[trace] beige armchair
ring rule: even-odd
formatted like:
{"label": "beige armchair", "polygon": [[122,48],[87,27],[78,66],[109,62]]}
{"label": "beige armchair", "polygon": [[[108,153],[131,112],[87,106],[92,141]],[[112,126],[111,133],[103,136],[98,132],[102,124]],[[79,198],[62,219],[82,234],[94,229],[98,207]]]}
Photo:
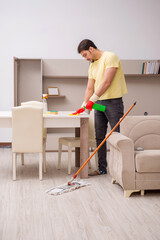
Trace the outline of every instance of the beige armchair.
{"label": "beige armchair", "polygon": [[120,133],[114,133],[109,137],[108,142],[110,146],[109,163],[108,161],[110,175],[112,176],[112,183],[119,183],[124,190],[124,196],[128,197],[134,192],[140,191],[142,196],[144,195],[144,191],[154,189],[160,189],[160,116],[151,116],[127,116],[122,122],[120,128]]}
{"label": "beige armchair", "polygon": [[[43,168],[45,173],[46,173],[46,149],[47,133],[47,128],[43,128],[43,164],[44,164]],[[35,106],[39,107],[42,107],[44,110],[44,106],[43,102],[35,101],[26,101],[28,102],[23,102],[22,101],[21,106],[32,106],[37,107]],[[22,165],[24,165],[24,153],[22,153],[21,156]]]}
{"label": "beige armchair", "polygon": [[13,164],[13,180],[16,180],[16,169],[17,153],[39,153],[39,179],[42,180],[43,157],[43,108],[39,107],[27,106],[22,106],[18,107],[13,107],[12,110],[12,142]]}

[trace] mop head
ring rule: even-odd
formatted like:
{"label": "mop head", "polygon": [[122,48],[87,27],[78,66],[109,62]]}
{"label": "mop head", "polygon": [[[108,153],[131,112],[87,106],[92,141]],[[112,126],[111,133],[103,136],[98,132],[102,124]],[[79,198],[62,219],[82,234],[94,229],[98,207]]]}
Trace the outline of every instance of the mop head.
{"label": "mop head", "polygon": [[75,181],[73,182],[72,182],[69,186],[67,182],[66,184],[56,187],[52,188],[46,191],[46,193],[50,194],[51,195],[58,195],[68,192],[70,192],[81,187],[83,187],[91,184],[80,181]]}

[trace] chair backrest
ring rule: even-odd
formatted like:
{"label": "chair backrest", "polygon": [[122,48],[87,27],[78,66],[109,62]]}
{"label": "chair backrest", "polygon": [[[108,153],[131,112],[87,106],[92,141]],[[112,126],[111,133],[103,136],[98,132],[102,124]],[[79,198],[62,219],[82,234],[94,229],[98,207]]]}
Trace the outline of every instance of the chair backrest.
{"label": "chair backrest", "polygon": [[91,139],[95,139],[95,134],[94,119],[94,110],[90,111],[90,116],[88,126],[88,137]]}
{"label": "chair backrest", "polygon": [[160,116],[152,116],[148,115],[146,116],[127,116],[122,122],[120,128],[120,132],[124,135],[130,138],[134,141],[135,148],[140,147],[141,147],[144,149],[160,149]]}
{"label": "chair backrest", "polygon": [[43,109],[43,103],[38,101],[29,101],[25,102],[23,102],[22,101],[21,106],[27,105],[34,106],[42,107]]}
{"label": "chair backrest", "polygon": [[20,106],[18,107],[13,107],[12,110],[12,152],[23,152],[21,153],[30,152],[43,152],[43,108],[41,107],[27,106]]}
{"label": "chair backrest", "polygon": [[[23,102],[22,101],[21,106],[29,106],[42,107],[43,109],[43,113],[44,111],[44,106],[43,102],[35,101],[26,101],[28,102]],[[43,138],[47,138],[47,130],[45,127],[43,130]]]}

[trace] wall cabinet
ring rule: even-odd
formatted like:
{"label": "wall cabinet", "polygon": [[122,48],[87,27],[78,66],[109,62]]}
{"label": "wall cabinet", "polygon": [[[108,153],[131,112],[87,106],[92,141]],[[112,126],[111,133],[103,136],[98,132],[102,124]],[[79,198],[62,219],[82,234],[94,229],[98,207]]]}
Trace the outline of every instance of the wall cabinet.
{"label": "wall cabinet", "polygon": [[[42,94],[47,92],[48,87],[58,87],[59,91],[59,96],[51,96],[47,99],[48,105],[48,109],[54,111],[69,110],[74,111],[81,106],[83,99],[88,77],[87,78],[89,63],[82,59],[23,59],[14,57],[14,105],[16,106],[21,104],[21,102],[33,100],[42,101]],[[146,112],[151,115],[160,114],[160,109],[159,105],[160,101],[160,74],[141,74],[144,60],[121,60],[127,84],[128,92],[123,98],[124,101],[125,111],[137,100],[137,106],[129,113],[132,115],[142,115]],[[64,131],[59,129],[48,129],[48,137],[47,150],[56,150],[57,148],[58,137],[67,135],[68,136],[74,136],[74,131],[70,129],[64,129]]]}

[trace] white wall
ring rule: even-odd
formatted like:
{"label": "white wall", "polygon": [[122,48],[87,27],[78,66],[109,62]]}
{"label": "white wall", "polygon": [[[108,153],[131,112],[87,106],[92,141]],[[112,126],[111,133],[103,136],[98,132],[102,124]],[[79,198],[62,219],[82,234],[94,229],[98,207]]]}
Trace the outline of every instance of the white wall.
{"label": "white wall", "polygon": [[[160,13],[159,15],[160,4],[160,0],[81,0],[0,0],[0,91],[0,111],[6,110],[10,110],[13,105],[13,56],[21,58],[61,58],[68,59],[81,58],[77,53],[77,46],[80,41],[85,38],[89,38],[93,40],[101,50],[108,50],[116,52],[121,59],[160,59],[160,49],[159,45],[160,39]],[[0,129],[0,142],[10,141],[10,131]]]}

